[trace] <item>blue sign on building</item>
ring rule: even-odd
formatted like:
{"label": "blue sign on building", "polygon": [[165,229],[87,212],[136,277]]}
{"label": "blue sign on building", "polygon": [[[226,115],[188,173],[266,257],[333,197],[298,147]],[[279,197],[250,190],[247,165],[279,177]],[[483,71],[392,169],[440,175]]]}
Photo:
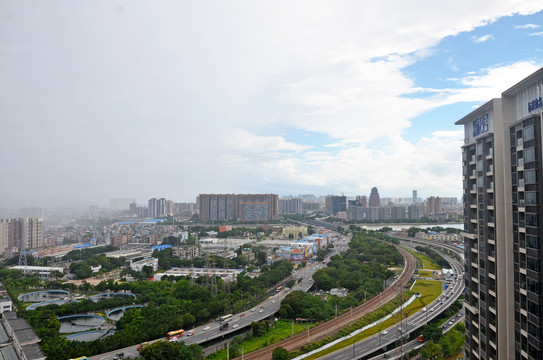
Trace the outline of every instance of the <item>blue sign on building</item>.
{"label": "blue sign on building", "polygon": [[487,114],[475,119],[473,122],[473,137],[475,137],[485,133],[488,132],[489,128],[488,118],[489,118],[488,114]]}
{"label": "blue sign on building", "polygon": [[539,109],[543,107],[543,101],[542,97],[540,97],[528,102],[528,111],[531,112],[534,110]]}

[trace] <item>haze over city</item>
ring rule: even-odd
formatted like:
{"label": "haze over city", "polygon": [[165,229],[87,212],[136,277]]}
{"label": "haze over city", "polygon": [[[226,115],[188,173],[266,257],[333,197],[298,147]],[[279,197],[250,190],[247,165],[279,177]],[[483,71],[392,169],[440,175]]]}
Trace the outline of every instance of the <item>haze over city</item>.
{"label": "haze over city", "polygon": [[112,198],[130,197],[142,202],[153,197],[165,197],[179,201],[193,201],[199,193],[247,193],[368,195],[374,185],[386,197],[409,197],[415,188],[423,199],[432,195],[461,197],[461,149],[463,132],[454,122],[542,66],[543,8],[542,1],[371,2],[343,2],[321,1],[227,2],[125,1],[109,2],[5,1],[0,4],[0,122],[2,126],[0,148],[0,207],[43,206],[71,201],[105,204]]}

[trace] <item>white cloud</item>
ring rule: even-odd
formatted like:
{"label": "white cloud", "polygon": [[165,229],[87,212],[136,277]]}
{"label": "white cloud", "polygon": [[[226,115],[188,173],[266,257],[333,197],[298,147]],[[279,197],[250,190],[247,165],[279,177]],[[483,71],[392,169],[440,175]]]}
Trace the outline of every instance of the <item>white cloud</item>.
{"label": "white cloud", "polygon": [[536,24],[527,24],[523,25],[517,25],[513,28],[518,29],[535,29],[540,27],[540,25]]}
{"label": "white cloud", "polygon": [[536,32],[528,34],[530,36],[543,36],[543,32]]}
{"label": "white cloud", "polygon": [[[416,116],[438,107],[459,102],[486,101],[534,70],[538,64],[528,62],[497,66],[457,76],[450,89],[422,88],[402,69],[433,54],[439,41],[515,13],[528,14],[542,9],[541,1],[474,1],[438,2],[416,1],[362,2],[306,1],[248,2],[161,2],[160,7],[145,1],[127,1],[120,13],[116,4],[88,2],[51,6],[46,0],[37,5],[18,2],[2,3],[2,13],[11,14],[13,21],[5,22],[0,47],[0,117],[3,121],[4,140],[0,145],[0,166],[14,170],[2,179],[0,201],[10,194],[47,195],[137,196],[142,199],[159,191],[175,200],[191,200],[197,192],[302,190],[327,192],[365,193],[375,184],[386,191],[408,191],[414,186],[445,195],[459,190],[458,138],[454,133],[438,132],[413,144],[401,137]],[[304,131],[313,135],[318,140],[303,135]]]}
{"label": "white cloud", "polygon": [[475,43],[480,43],[485,42],[489,40],[494,39],[494,38],[491,34],[487,34],[479,37],[474,37],[472,38]]}

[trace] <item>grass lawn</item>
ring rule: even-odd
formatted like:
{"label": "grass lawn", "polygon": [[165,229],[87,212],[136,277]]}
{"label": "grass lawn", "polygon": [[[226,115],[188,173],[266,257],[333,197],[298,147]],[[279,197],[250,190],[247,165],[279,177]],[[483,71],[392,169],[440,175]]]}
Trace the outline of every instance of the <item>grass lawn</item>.
{"label": "grass lawn", "polygon": [[419,275],[420,277],[431,278],[435,278],[432,271],[423,270],[419,270]]}
{"label": "grass lawn", "polygon": [[[239,347],[243,348],[245,354],[259,349],[282,340],[291,336],[292,332],[292,322],[289,320],[285,320],[281,319],[275,323],[265,336],[256,338],[252,338],[248,340],[244,340]],[[226,350],[222,350],[209,355],[205,360],[213,360],[226,359]],[[300,324],[294,323],[294,335],[307,330],[307,324]],[[315,324],[310,324],[311,329]]]}
{"label": "grass lawn", "polygon": [[[434,300],[441,294],[442,285],[441,281],[427,280],[417,280],[415,285],[411,291],[421,293],[421,297],[416,298],[414,301],[405,308],[404,312],[408,317],[425,307]],[[400,314],[395,314],[395,315],[383,322],[352,337],[313,355],[306,358],[307,359],[316,359],[345,347],[352,345],[353,341],[357,342],[373,335],[400,322]]]}
{"label": "grass lawn", "polygon": [[410,249],[405,249],[410,252],[423,264],[422,268],[428,270],[441,270],[442,268],[436,263],[428,257],[425,255],[417,252]]}

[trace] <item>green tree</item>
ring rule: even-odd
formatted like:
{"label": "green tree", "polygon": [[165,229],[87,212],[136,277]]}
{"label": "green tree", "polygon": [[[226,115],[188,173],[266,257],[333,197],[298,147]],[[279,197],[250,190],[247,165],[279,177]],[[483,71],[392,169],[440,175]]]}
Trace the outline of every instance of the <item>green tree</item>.
{"label": "green tree", "polygon": [[168,341],[162,341],[162,340],[146,346],[141,350],[140,355],[146,360],[173,360],[177,359],[179,351],[177,344],[172,343]]}
{"label": "green tree", "polygon": [[272,355],[272,359],[275,360],[286,360],[290,359],[290,357],[289,352],[285,349],[281,347],[277,347],[273,350]]}
{"label": "green tree", "polygon": [[441,360],[443,359],[442,353],[442,349],[440,345],[430,340],[426,342],[425,346],[420,350],[421,355],[426,359]]}
{"label": "green tree", "polygon": [[460,352],[464,341],[464,336],[460,332],[451,329],[443,336],[439,342],[439,344],[442,348],[445,356],[451,356],[456,353]]}
{"label": "green tree", "polygon": [[443,333],[441,328],[436,324],[428,324],[430,325],[425,326],[422,331],[422,335],[426,342],[427,341],[432,341],[436,342],[440,340],[441,338]]}

